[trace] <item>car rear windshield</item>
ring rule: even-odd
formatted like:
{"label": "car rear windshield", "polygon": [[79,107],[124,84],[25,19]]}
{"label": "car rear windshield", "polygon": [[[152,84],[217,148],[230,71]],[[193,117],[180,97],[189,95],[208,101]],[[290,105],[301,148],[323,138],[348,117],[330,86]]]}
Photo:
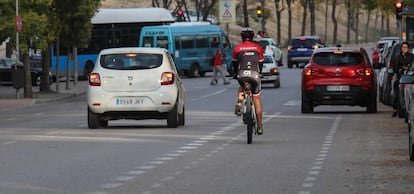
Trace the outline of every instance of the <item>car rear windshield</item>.
{"label": "car rear windshield", "polygon": [[291,40],[291,44],[289,45],[294,46],[311,46],[315,45],[318,41],[316,39],[312,39],[302,38],[300,39],[293,39]]}
{"label": "car rear windshield", "polygon": [[162,64],[162,60],[163,58],[161,54],[138,53],[125,53],[121,54],[114,54],[102,55],[100,59],[100,64],[103,68],[121,70],[129,70],[146,69],[150,69],[158,67]]}
{"label": "car rear windshield", "polygon": [[265,55],[264,58],[264,63],[273,63],[272,56]]}
{"label": "car rear windshield", "polygon": [[364,60],[362,55],[360,53],[346,52],[335,52],[337,53],[329,52],[324,52],[322,53],[316,53],[313,58],[313,62],[320,65],[329,66],[349,66],[361,64]]}

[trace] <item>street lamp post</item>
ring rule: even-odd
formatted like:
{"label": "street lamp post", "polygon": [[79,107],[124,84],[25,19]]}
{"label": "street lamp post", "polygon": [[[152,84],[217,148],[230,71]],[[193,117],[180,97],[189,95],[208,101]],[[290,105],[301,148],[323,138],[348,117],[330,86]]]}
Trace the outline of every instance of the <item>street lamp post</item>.
{"label": "street lamp post", "polygon": [[[19,31],[16,27],[16,58],[15,69],[17,69],[17,65],[19,60]],[[19,16],[18,7],[18,0],[16,0],[16,20],[17,20],[18,16]],[[16,99],[19,99],[19,89],[20,88],[16,87]],[[16,26],[17,25],[17,21],[16,22]]]}

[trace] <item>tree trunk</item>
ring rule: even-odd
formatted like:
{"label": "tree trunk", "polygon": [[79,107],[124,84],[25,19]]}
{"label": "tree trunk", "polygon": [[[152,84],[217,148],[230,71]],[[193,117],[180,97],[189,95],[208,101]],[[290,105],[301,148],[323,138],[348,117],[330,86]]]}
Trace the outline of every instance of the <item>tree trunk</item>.
{"label": "tree trunk", "polygon": [[301,1],[303,7],[303,11],[302,24],[301,35],[304,36],[306,32],[306,24],[307,14],[308,0],[301,0]]}
{"label": "tree trunk", "polygon": [[325,0],[325,10],[326,8],[325,13],[325,17],[324,32],[324,41],[327,41],[327,34],[328,18],[328,0]]}
{"label": "tree trunk", "polygon": [[368,10],[367,19],[365,29],[365,43],[368,43],[368,32],[370,21],[370,16],[372,12],[371,10]]}
{"label": "tree trunk", "polygon": [[71,54],[70,47],[67,47],[67,53],[66,68],[66,87],[64,88],[69,89],[70,89],[69,82],[70,84],[70,64]]}
{"label": "tree trunk", "polygon": [[352,24],[352,17],[351,4],[350,0],[346,0],[345,3],[346,3],[347,17],[347,21],[346,38],[346,44],[349,44],[350,42],[350,32],[352,27],[351,22]]}
{"label": "tree trunk", "polygon": [[277,0],[275,0],[275,5],[276,11],[275,9],[276,14],[277,32],[277,44],[280,44],[281,40],[281,12],[279,4],[279,1]]}
{"label": "tree trunk", "polygon": [[310,31],[311,35],[316,35],[315,17],[315,0],[309,0],[310,17],[310,22],[311,26],[310,27]]}
{"label": "tree trunk", "polygon": [[243,11],[244,23],[244,27],[250,27],[249,24],[248,15],[247,4],[247,0],[243,0]]}
{"label": "tree trunk", "polygon": [[32,84],[30,70],[29,55],[26,51],[24,54],[23,52],[23,59],[24,67],[23,65],[24,71],[24,75],[25,73],[24,79],[25,77],[24,84],[24,98],[31,98],[33,97]]}
{"label": "tree trunk", "polygon": [[337,36],[338,24],[336,18],[336,10],[337,0],[332,0],[332,12],[331,16],[333,23],[334,28],[333,29],[333,44],[336,45],[337,43]]}
{"label": "tree trunk", "polygon": [[51,85],[49,77],[50,67],[50,52],[49,52],[51,49],[50,44],[46,50],[47,51],[42,51],[41,57],[42,56],[41,60],[42,68],[42,73],[41,80],[40,91],[43,92],[47,93],[51,91],[50,86]]}
{"label": "tree trunk", "polygon": [[354,6],[356,7],[355,18],[355,28],[354,26],[355,32],[355,44],[358,44],[359,42],[359,6]]}
{"label": "tree trunk", "polygon": [[[292,37],[292,10],[291,6],[292,0],[285,0],[287,1],[288,13],[288,40],[289,42]],[[280,44],[280,43],[281,42],[277,43]]]}

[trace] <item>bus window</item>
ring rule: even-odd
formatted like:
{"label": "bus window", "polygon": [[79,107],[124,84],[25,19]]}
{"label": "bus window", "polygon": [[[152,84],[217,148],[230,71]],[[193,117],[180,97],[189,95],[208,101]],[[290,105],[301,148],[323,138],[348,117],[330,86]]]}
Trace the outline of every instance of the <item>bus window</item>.
{"label": "bus window", "polygon": [[181,39],[181,43],[182,49],[194,49],[194,45],[193,40],[194,40],[193,36],[182,36]]}
{"label": "bus window", "polygon": [[177,50],[181,49],[180,40],[180,36],[174,36],[174,38],[175,50]]}
{"label": "bus window", "polygon": [[145,47],[153,47],[153,37],[145,37],[143,38],[143,42],[142,46]]}
{"label": "bus window", "polygon": [[209,47],[208,42],[208,40],[206,36],[197,36],[196,39],[196,48],[207,48]]}
{"label": "bus window", "polygon": [[221,36],[223,47],[229,46],[230,48],[230,41],[229,41],[227,36],[223,35],[222,34],[222,38]]}
{"label": "bus window", "polygon": [[168,49],[168,37],[166,36],[158,36],[157,39],[156,47],[158,47]]}
{"label": "bus window", "polygon": [[213,35],[209,37],[210,41],[210,47],[213,48],[218,48],[219,44],[219,39],[218,35]]}

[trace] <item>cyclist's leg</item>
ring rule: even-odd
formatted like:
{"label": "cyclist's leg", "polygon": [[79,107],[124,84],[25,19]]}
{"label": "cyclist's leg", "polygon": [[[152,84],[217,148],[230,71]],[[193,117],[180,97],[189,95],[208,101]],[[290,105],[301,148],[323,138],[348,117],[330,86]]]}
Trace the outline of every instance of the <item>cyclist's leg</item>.
{"label": "cyclist's leg", "polygon": [[259,78],[256,82],[257,83],[256,88],[253,88],[253,100],[254,102],[256,115],[258,128],[258,133],[260,136],[263,132],[262,119],[262,110],[261,93],[261,82]]}
{"label": "cyclist's leg", "polygon": [[243,97],[244,99],[243,92],[243,88],[240,86],[238,90],[237,103],[236,101],[235,109],[235,113],[237,116],[241,116],[241,112]]}
{"label": "cyclist's leg", "polygon": [[211,84],[212,85],[216,85],[217,83],[217,70],[215,66],[212,67],[213,71],[213,75],[211,81],[210,85]]}

